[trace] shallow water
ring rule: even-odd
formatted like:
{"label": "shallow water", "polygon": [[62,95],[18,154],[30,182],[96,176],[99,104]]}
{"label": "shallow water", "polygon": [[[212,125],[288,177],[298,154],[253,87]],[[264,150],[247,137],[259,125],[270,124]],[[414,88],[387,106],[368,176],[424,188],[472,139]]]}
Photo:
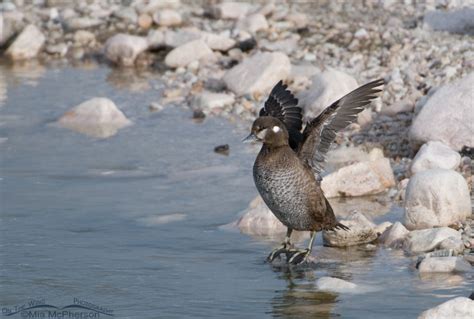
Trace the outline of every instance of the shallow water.
{"label": "shallow water", "polygon": [[[2,308],[21,304],[32,298],[44,298],[49,304],[69,305],[75,297],[112,309],[116,318],[262,318],[266,317],[307,318],[413,318],[423,311],[455,296],[470,294],[474,281],[473,275],[454,275],[420,278],[413,266],[415,262],[398,251],[360,247],[341,249],[323,247],[320,236],[315,245],[316,269],[297,270],[281,269],[264,263],[264,258],[274,243],[227,230],[219,226],[232,222],[256,194],[251,177],[251,169],[255,150],[239,142],[245,133],[223,119],[206,119],[201,125],[193,122],[189,111],[181,108],[168,108],[158,113],[149,112],[148,103],[159,100],[159,75],[114,71],[103,67],[81,68],[9,67],[0,65],[0,97],[1,207],[0,304]],[[111,138],[102,141],[49,125],[68,109],[93,96],[107,96],[135,123]],[[335,276],[362,286],[358,294],[322,292],[315,287],[315,280],[323,276]],[[395,220],[401,211],[389,205],[385,216],[374,214],[376,221]],[[230,156],[215,155],[212,147],[226,143],[230,145]],[[364,210],[364,199],[348,203]]]}

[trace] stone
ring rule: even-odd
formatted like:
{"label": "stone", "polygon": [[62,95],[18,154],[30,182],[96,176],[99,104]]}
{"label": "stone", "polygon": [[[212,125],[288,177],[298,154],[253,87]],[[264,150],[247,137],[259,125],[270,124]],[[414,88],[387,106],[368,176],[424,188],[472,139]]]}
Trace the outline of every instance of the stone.
{"label": "stone", "polygon": [[437,168],[455,170],[459,166],[461,162],[461,158],[460,154],[450,148],[441,142],[435,141],[431,141],[424,144],[420,149],[414,158],[411,164],[410,170],[412,174],[415,174],[422,171],[430,169]]}
{"label": "stone", "polygon": [[213,50],[225,52],[229,50],[234,47],[235,47],[236,43],[236,41],[229,37],[221,34],[216,34],[205,32],[201,32],[201,39]]}
{"label": "stone", "polygon": [[14,36],[22,30],[24,26],[24,21],[23,23],[24,16],[22,12],[16,11],[11,11],[9,12],[3,12],[0,15],[0,47],[6,43]]}
{"label": "stone", "polygon": [[411,140],[417,143],[422,143],[430,141],[440,141],[456,151],[460,151],[465,146],[474,147],[474,113],[472,110],[472,102],[474,99],[474,91],[471,84],[474,83],[474,72],[468,73],[468,75],[457,81],[443,86],[436,91],[428,100],[414,120],[409,133]]}
{"label": "stone", "polygon": [[400,248],[403,246],[404,240],[406,236],[409,232],[400,222],[395,222],[393,225],[383,232],[381,236],[378,238],[378,242],[383,245],[387,247],[396,248]]}
{"label": "stone", "polygon": [[235,102],[235,97],[229,94],[219,93],[215,93],[207,91],[203,91],[197,98],[196,107],[203,109],[209,109],[231,105]]}
{"label": "stone", "polygon": [[165,41],[165,34],[163,31],[159,30],[150,30],[147,36],[147,40],[149,48],[152,49],[157,49],[166,46]]}
{"label": "stone", "polygon": [[254,7],[249,3],[241,2],[222,2],[211,7],[211,15],[216,18],[221,19],[238,19],[247,15]]}
{"label": "stone", "polygon": [[203,40],[195,40],[184,44],[174,49],[167,54],[165,58],[165,64],[170,67],[176,68],[180,67],[184,67],[191,63],[191,62],[200,60],[205,58],[209,58],[213,56],[213,52],[212,51]]}
{"label": "stone", "polygon": [[104,50],[107,58],[111,61],[119,65],[126,66],[133,66],[136,58],[141,53],[148,49],[148,43],[146,38],[137,36],[120,33],[113,36],[106,41]]}
{"label": "stone", "polygon": [[386,221],[377,225],[374,229],[375,232],[380,236],[382,234],[394,224],[388,221]]}
{"label": "stone", "polygon": [[136,24],[138,20],[138,16],[136,11],[134,8],[130,7],[124,7],[114,12],[113,15],[114,16],[124,21]]}
{"label": "stone", "polygon": [[418,230],[413,230],[407,234],[404,242],[403,247],[408,253],[414,254],[433,251],[438,248],[440,243],[447,238],[452,237],[456,239],[461,239],[461,234],[457,231],[448,227],[441,227],[437,228]]}
{"label": "stone", "polygon": [[115,135],[119,129],[123,128],[132,124],[111,100],[106,98],[93,98],[78,105],[67,112],[58,120],[57,124],[61,127],[67,128],[86,135],[99,138],[106,138]]}
{"label": "stone", "polygon": [[409,229],[418,229],[429,228],[437,226],[448,226],[457,222],[464,222],[471,214],[471,204],[468,186],[465,179],[458,173],[452,170],[438,169],[430,169],[418,173],[411,177],[408,184],[405,195],[404,210],[404,224]]}
{"label": "stone", "polygon": [[474,318],[474,301],[466,297],[456,297],[428,310],[424,311],[417,319],[444,319],[448,318],[459,319],[467,319]]}
{"label": "stone", "polygon": [[390,165],[390,161],[386,158],[379,158],[375,160],[356,163],[343,167],[332,173],[323,177],[321,185],[326,197],[355,196],[361,196],[377,194],[383,192],[389,188],[395,186],[395,180],[392,169]]}
{"label": "stone", "polygon": [[420,273],[435,273],[458,272],[471,272],[473,269],[469,262],[468,262],[461,257],[456,257],[432,257],[424,258],[419,265],[418,269]]}
{"label": "stone", "polygon": [[96,41],[96,37],[95,36],[92,32],[85,30],[79,30],[75,32],[73,38],[75,43],[79,44],[81,46],[93,45]]}
{"label": "stone", "polygon": [[[297,50],[298,48],[298,43],[299,37],[297,36],[293,36],[288,38],[281,40],[273,42],[269,42],[268,40],[262,40],[260,44],[261,47],[269,51],[275,52],[276,51],[284,52],[286,54],[291,54]],[[293,74],[293,69],[292,72]]]}
{"label": "stone", "polygon": [[201,39],[201,31],[196,28],[193,27],[189,28],[182,28],[175,31],[171,30],[167,30],[164,34],[164,44],[169,47],[175,48],[192,41],[196,40]]}
{"label": "stone", "polygon": [[30,59],[36,57],[43,46],[46,40],[46,39],[42,32],[41,32],[35,25],[31,24],[27,26],[23,30],[8,48],[4,54],[13,60],[23,60]]}
{"label": "stone", "polygon": [[455,33],[464,34],[474,35],[474,8],[470,7],[466,7],[458,10],[448,11],[442,10],[428,11],[424,16],[423,22],[429,28],[436,31],[446,31],[451,33]]}
{"label": "stone", "polygon": [[323,231],[323,242],[325,246],[344,247],[362,244],[369,243],[377,239],[377,234],[375,230],[376,225],[372,222],[364,215],[358,212],[353,212],[351,215],[344,219],[340,220],[340,223],[350,228],[347,230]]}
{"label": "stone", "polygon": [[266,30],[269,28],[268,22],[267,21],[264,15],[260,14],[256,13],[258,14],[253,14],[245,17],[239,20],[237,24],[237,28],[250,32],[252,34],[254,34],[259,31]]}
{"label": "stone", "polygon": [[292,23],[296,28],[300,29],[304,28],[308,26],[309,20],[308,15],[303,13],[292,13],[286,16],[286,20]]}
{"label": "stone", "polygon": [[462,253],[465,247],[463,240],[458,238],[453,237],[449,237],[440,242],[439,247],[440,250],[451,250],[456,255],[458,255]]}
{"label": "stone", "polygon": [[388,105],[383,108],[382,109],[380,113],[381,114],[389,116],[394,116],[400,113],[408,112],[412,112],[415,106],[413,101],[408,98],[394,102],[392,105]]}
{"label": "stone", "polygon": [[332,277],[322,277],[317,280],[316,281],[316,287],[320,290],[321,290],[338,293],[344,293],[353,292],[357,290],[358,286],[355,284],[338,278]]}
{"label": "stone", "polygon": [[331,68],[329,68],[324,71],[316,74],[311,78],[312,83],[310,88],[306,91],[297,94],[297,99],[298,97],[305,111],[305,116],[308,118],[314,118],[323,110],[337,100],[358,87],[357,81],[351,76],[341,71]]}
{"label": "stone", "polygon": [[136,9],[139,14],[146,13],[151,15],[160,9],[179,8],[181,4],[181,0],[136,0],[132,5]]}
{"label": "stone", "polygon": [[286,79],[290,75],[291,65],[289,59],[285,54],[278,52],[271,53],[267,52],[259,52],[254,55],[243,60],[243,61],[226,72],[223,79],[227,87],[237,95],[240,96],[248,94],[260,94],[264,95],[270,91],[271,89],[278,81]]}
{"label": "stone", "polygon": [[97,27],[105,23],[105,21],[100,19],[95,18],[83,17],[74,17],[70,18],[65,21],[66,27],[68,30],[73,31],[81,29],[87,29]]}
{"label": "stone", "polygon": [[50,45],[46,46],[45,50],[48,54],[57,55],[63,57],[67,54],[68,50],[68,46],[64,43],[60,43],[55,45]]}
{"label": "stone", "polygon": [[167,9],[163,9],[165,10],[160,10],[155,12],[153,15],[153,20],[157,25],[162,26],[168,26],[166,27],[180,25],[182,22],[182,18],[179,12],[178,12],[174,10]]}
{"label": "stone", "polygon": [[152,18],[149,14],[144,13],[139,15],[137,23],[140,28],[146,30],[147,30],[151,27],[153,23],[153,19]]}

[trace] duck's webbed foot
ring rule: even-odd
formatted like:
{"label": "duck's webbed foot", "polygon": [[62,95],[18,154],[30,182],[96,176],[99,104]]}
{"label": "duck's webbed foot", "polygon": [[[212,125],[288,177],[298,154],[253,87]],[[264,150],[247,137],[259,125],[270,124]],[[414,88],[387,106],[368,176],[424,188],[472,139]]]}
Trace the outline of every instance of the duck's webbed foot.
{"label": "duck's webbed foot", "polygon": [[285,240],[281,245],[281,246],[275,249],[268,255],[267,260],[269,262],[271,262],[281,255],[283,253],[285,253],[285,255],[292,246],[290,243],[290,239],[292,231],[292,229],[288,228]]}
{"label": "duck's webbed foot", "polygon": [[286,257],[289,264],[296,265],[300,264],[306,261],[309,256],[310,256],[311,252],[311,250],[307,249],[291,249],[286,252]]}

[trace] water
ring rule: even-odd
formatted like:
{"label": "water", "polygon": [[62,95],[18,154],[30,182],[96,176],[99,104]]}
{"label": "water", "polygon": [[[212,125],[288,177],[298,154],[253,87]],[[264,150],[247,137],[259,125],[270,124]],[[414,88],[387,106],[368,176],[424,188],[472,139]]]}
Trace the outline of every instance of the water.
{"label": "water", "polygon": [[[267,317],[304,318],[413,318],[423,311],[455,296],[469,294],[474,282],[473,275],[442,275],[420,278],[413,266],[415,262],[398,251],[360,247],[341,249],[323,247],[319,237],[314,248],[318,261],[315,269],[292,270],[273,267],[263,262],[274,242],[224,230],[221,226],[232,222],[256,194],[251,177],[251,167],[256,151],[239,142],[246,133],[223,119],[209,119],[200,124],[192,122],[190,112],[183,108],[168,108],[158,113],[149,112],[148,103],[159,100],[159,75],[115,71],[102,67],[87,68],[24,66],[0,66],[0,149],[1,153],[0,306],[4,308],[21,304],[32,298],[44,298],[47,303],[63,306],[78,298],[113,310],[116,318],[263,318]],[[110,139],[94,139],[50,124],[67,110],[94,95],[110,97],[134,123]],[[315,286],[315,280],[323,276],[335,276],[369,288],[358,294],[321,292]],[[230,144],[230,156],[214,154],[213,147],[225,143]],[[376,216],[377,221],[397,218],[401,210],[389,207],[386,216]],[[352,204],[363,206],[360,199]]]}

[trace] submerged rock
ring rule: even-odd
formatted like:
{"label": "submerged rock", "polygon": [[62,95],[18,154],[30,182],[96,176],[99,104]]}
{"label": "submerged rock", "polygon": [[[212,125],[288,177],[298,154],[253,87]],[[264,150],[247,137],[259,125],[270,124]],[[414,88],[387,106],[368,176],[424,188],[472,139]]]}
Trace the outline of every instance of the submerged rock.
{"label": "submerged rock", "polygon": [[369,243],[377,239],[377,234],[375,230],[376,225],[372,222],[364,215],[358,212],[354,212],[349,217],[339,221],[350,229],[347,230],[323,231],[323,241],[325,246],[344,247],[368,243]]}
{"label": "submerged rock", "polygon": [[408,233],[405,239],[403,246],[408,252],[413,254],[433,251],[434,250],[439,247],[440,243],[446,239],[452,237],[455,239],[461,239],[461,234],[457,231],[451,228],[447,227],[441,227],[439,228],[427,229],[419,230],[415,230]]}
{"label": "submerged rock", "polygon": [[456,169],[459,165],[461,161],[461,157],[460,154],[454,151],[447,146],[441,142],[435,141],[431,141],[424,144],[420,149],[413,160],[410,169],[413,174],[429,169],[437,168],[448,169]]}
{"label": "submerged rock", "polygon": [[400,222],[395,222],[393,225],[383,232],[381,236],[378,238],[378,242],[385,246],[393,248],[401,248],[403,245],[405,238],[409,232]]}
{"label": "submerged rock", "polygon": [[465,260],[461,257],[431,257],[427,258],[424,258],[419,265],[418,269],[420,273],[432,273],[461,272],[470,272],[473,270],[471,265]]}
{"label": "submerged rock", "polygon": [[34,25],[30,24],[24,28],[14,41],[8,48],[4,54],[9,57],[13,60],[21,60],[30,59],[36,57],[44,44],[46,39],[42,32]]}
{"label": "submerged rock", "polygon": [[197,61],[204,58],[209,58],[213,56],[213,52],[207,45],[204,41],[199,39],[184,44],[176,48],[169,52],[165,58],[165,64],[170,67],[174,68],[187,66],[189,64],[194,61]]}
{"label": "submerged rock", "polygon": [[404,224],[409,229],[419,229],[428,228],[436,226],[448,226],[459,221],[463,221],[471,215],[471,204],[468,186],[464,178],[458,173],[452,170],[436,169],[431,169],[416,174],[410,178],[406,191],[405,202]]}
{"label": "submerged rock", "polygon": [[266,52],[264,53],[260,52],[246,59],[241,63],[226,72],[223,79],[227,87],[237,95],[254,94],[265,94],[279,81],[287,78],[290,73],[291,67],[289,59],[285,54],[278,52],[270,53]]}
{"label": "submerged rock", "polygon": [[106,138],[115,135],[119,129],[128,126],[132,124],[110,99],[104,98],[93,98],[80,104],[64,114],[57,122],[59,126],[70,129],[83,134],[100,138]]}
{"label": "submerged rock", "polygon": [[148,48],[148,43],[146,38],[142,37],[125,34],[121,33],[122,34],[117,34],[108,39],[105,44],[105,54],[108,59],[113,62],[120,65],[125,66],[133,66],[137,56]]}
{"label": "submerged rock", "polygon": [[445,319],[449,318],[456,319],[467,319],[474,318],[474,301],[468,298],[464,297],[457,297],[428,310],[424,311],[417,319]]}
{"label": "submerged rock", "polygon": [[353,293],[357,291],[359,287],[355,284],[338,278],[332,277],[320,277],[316,282],[316,287],[321,290],[333,292],[338,293]]}

